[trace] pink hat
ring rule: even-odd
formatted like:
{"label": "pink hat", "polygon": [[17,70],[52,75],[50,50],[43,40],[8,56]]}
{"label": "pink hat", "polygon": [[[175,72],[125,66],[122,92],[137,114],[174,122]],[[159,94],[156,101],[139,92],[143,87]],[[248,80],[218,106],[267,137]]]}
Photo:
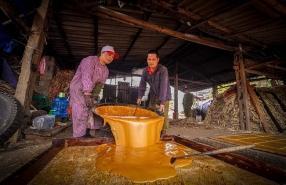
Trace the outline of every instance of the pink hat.
{"label": "pink hat", "polygon": [[111,54],[114,54],[114,58],[117,59],[119,58],[119,55],[116,53],[115,52],[113,47],[111,46],[107,46],[109,45],[105,46],[104,46],[101,51],[102,52],[107,52]]}

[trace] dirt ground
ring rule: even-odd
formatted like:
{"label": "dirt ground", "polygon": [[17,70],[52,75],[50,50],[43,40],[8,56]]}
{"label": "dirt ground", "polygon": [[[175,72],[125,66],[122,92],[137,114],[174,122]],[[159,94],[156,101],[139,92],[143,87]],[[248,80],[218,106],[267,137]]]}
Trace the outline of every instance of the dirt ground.
{"label": "dirt ground", "polygon": [[[69,127],[63,131],[52,138],[48,139],[26,140],[22,140],[6,149],[0,149],[0,182],[4,179],[19,168],[31,160],[50,147],[53,139],[60,138],[72,138],[72,127]],[[179,135],[184,138],[188,139],[192,139],[200,137],[215,137],[225,135],[230,135],[240,133],[237,131],[231,131],[223,129],[200,126],[189,125],[187,126],[170,125],[170,127],[167,131],[167,135]],[[90,134],[94,134],[93,132]]]}
{"label": "dirt ground", "polygon": [[[30,161],[37,156],[50,147],[53,139],[60,138],[72,138],[72,125],[56,135],[52,138],[47,139],[27,140],[22,140],[19,142],[14,144],[8,148],[4,149],[4,148],[0,149],[0,182],[22,166]],[[232,131],[227,129],[215,128],[211,126],[201,123],[199,124],[195,122],[191,124],[187,124],[183,125],[177,124],[179,122],[170,121],[170,127],[167,131],[167,135],[178,135],[184,138],[191,140],[197,138],[203,137],[208,138],[215,138],[219,136],[241,134],[241,131]],[[93,132],[91,134],[95,135]]]}

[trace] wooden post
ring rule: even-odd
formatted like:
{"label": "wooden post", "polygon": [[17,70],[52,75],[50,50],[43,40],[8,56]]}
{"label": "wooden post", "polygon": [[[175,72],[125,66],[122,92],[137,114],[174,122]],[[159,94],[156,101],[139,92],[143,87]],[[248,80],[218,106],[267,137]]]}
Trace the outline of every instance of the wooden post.
{"label": "wooden post", "polygon": [[250,98],[257,113],[261,120],[263,128],[266,133],[270,133],[268,123],[267,124],[266,119],[262,110],[262,107],[261,107],[257,97],[254,91],[250,85],[250,84],[246,78],[246,83],[248,92],[250,96]]}
{"label": "wooden post", "polygon": [[248,100],[247,86],[246,81],[246,77],[244,67],[244,61],[242,53],[241,45],[239,46],[240,50],[240,51],[235,53],[234,60],[234,67],[236,76],[237,88],[237,96],[239,107],[239,114],[240,126],[242,130],[246,130],[249,131],[251,130],[250,123],[249,109]]}
{"label": "wooden post", "polygon": [[174,85],[175,83],[174,92],[174,119],[178,119],[178,75],[177,71],[178,67],[178,62],[177,60],[175,64],[175,68],[174,75],[175,73]]}
{"label": "wooden post", "polygon": [[272,86],[273,87],[274,87],[278,86],[277,81],[275,79],[271,79],[270,82]]}
{"label": "wooden post", "polygon": [[216,97],[218,93],[217,85],[215,83],[212,88],[213,90],[213,94],[212,92],[213,98],[213,100],[217,98]]}
{"label": "wooden post", "polygon": [[45,39],[45,34],[48,32],[46,27],[48,20],[48,12],[50,13],[53,11],[49,10],[52,0],[43,0],[41,5],[36,14],[34,20],[30,35],[24,52],[22,60],[22,66],[20,75],[15,94],[15,96],[19,101],[22,105],[24,109],[24,116],[22,120],[21,126],[19,131],[18,140],[21,139],[21,135],[24,131],[26,127],[30,113],[30,104],[32,97],[35,85],[36,78],[38,74],[38,68],[42,55],[42,51],[44,47]]}

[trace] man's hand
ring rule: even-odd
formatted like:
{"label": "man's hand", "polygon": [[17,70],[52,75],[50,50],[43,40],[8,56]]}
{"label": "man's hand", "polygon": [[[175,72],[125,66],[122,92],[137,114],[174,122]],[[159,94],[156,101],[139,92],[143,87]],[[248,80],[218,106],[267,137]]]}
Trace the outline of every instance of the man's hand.
{"label": "man's hand", "polygon": [[85,103],[88,108],[90,108],[94,105],[94,101],[92,97],[90,96],[92,95],[84,95]]}
{"label": "man's hand", "polygon": [[159,110],[160,112],[164,112],[164,104],[161,104]]}
{"label": "man's hand", "polygon": [[140,105],[142,100],[143,99],[139,98],[137,100],[137,105]]}

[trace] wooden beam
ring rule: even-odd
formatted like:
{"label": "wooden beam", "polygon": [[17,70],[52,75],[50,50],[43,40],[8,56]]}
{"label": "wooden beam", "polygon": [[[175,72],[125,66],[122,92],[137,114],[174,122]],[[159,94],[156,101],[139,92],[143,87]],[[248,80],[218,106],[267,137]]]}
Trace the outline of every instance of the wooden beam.
{"label": "wooden beam", "polygon": [[[178,77],[178,81],[184,82],[188,82],[193,83],[204,85],[211,85],[212,83],[198,81],[190,80],[179,78]],[[176,78],[172,76],[170,77],[168,78],[170,79],[174,79]]]}
{"label": "wooden beam", "polygon": [[269,67],[277,69],[282,71],[286,71],[286,68],[281,67],[276,65],[268,64],[265,65],[268,67]]}
{"label": "wooden beam", "polygon": [[[156,49],[158,51],[170,40],[171,36],[169,36],[171,35],[167,36],[164,40]],[[174,31],[178,31],[182,26],[182,25],[180,22],[175,29]]]}
{"label": "wooden beam", "polygon": [[255,1],[257,2],[253,3],[253,6],[259,10],[263,13],[270,17],[270,18],[275,19],[280,17],[280,15],[275,11],[271,8],[263,3],[264,2],[259,1]]}
{"label": "wooden beam", "polygon": [[247,29],[245,29],[243,30],[238,32],[232,33],[224,37],[227,38],[232,37],[237,35],[242,34],[246,32],[247,32],[259,29],[266,26],[269,27],[273,25],[278,24],[280,22],[284,22],[283,18],[278,18],[274,20],[269,20],[258,25],[253,25],[255,26]]}
{"label": "wooden beam", "polygon": [[[173,5],[165,2],[164,1],[152,0],[152,3],[158,6],[164,7],[165,8],[173,12],[188,16],[189,17],[196,20],[201,20],[205,19],[201,16],[195,13],[179,7]],[[209,20],[208,23],[209,25],[221,30],[227,33],[234,33],[235,31],[217,22]],[[257,40],[246,36],[242,34],[237,34],[239,35],[235,35],[238,37],[262,47],[267,48],[268,46]]]}
{"label": "wooden beam", "polygon": [[266,133],[270,133],[269,126],[266,120],[264,113],[257,97],[254,91],[250,85],[250,84],[247,79],[246,77],[245,81],[246,79],[247,90],[250,96],[251,101],[261,121],[263,128]]}
{"label": "wooden beam", "polygon": [[22,33],[26,33],[25,34],[29,33],[30,29],[21,19],[18,15],[14,10],[12,6],[5,0],[0,0],[0,5],[1,9],[6,15],[16,26],[16,27],[22,31]]}
{"label": "wooden beam", "polygon": [[277,79],[281,79],[281,77],[277,77],[272,74],[266,73],[259,71],[249,69],[245,68],[245,72],[249,73],[263,76],[267,76],[268,78]]}
{"label": "wooden beam", "polygon": [[231,5],[231,6],[226,8],[211,15],[207,17],[202,19],[202,20],[195,24],[188,28],[190,29],[187,30],[190,30],[199,26],[203,24],[216,17],[220,16],[229,12],[237,11],[238,10],[253,3],[253,2],[257,0],[252,0],[250,1],[246,1],[242,3],[241,2],[237,4]]}
{"label": "wooden beam", "polygon": [[[12,20],[8,20],[2,23],[4,26],[9,24],[14,22]],[[35,12],[37,10],[33,10],[27,13],[26,12],[26,17],[27,16]],[[21,18],[25,16],[24,14],[23,14],[22,14],[17,17]],[[3,0],[1,0],[1,1],[2,1]]]}
{"label": "wooden beam", "polygon": [[[211,83],[198,81],[189,80],[180,78],[178,78],[178,81],[187,82],[195,83],[205,85],[211,85]],[[135,74],[123,72],[118,71],[114,70],[108,70],[112,73],[121,74],[121,75],[136,76],[141,77],[142,75]],[[170,80],[175,79],[175,78],[174,76],[170,76],[169,79]]]}
{"label": "wooden beam", "polygon": [[157,5],[157,6],[165,8],[173,12],[188,16],[189,17],[196,20],[200,20],[203,19],[201,16],[193,12],[187,10],[183,8],[181,8],[175,5],[170,4],[166,2],[157,0],[151,0],[153,5],[154,4]]}
{"label": "wooden beam", "polygon": [[268,4],[272,8],[279,12],[285,16],[286,14],[286,6],[279,2],[280,1],[274,0],[263,0],[264,2]]}
{"label": "wooden beam", "polygon": [[[70,60],[71,59],[74,59],[74,56],[71,50],[71,48],[67,38],[63,27],[60,20],[60,16],[58,15],[59,13],[58,11],[54,11],[53,13],[54,19],[56,23],[58,29],[62,38],[67,51],[68,51],[69,55]],[[59,7],[56,8],[59,8],[60,6],[60,4],[58,3],[60,3],[58,0],[57,4]]]}
{"label": "wooden beam", "polygon": [[48,12],[51,12],[50,7],[52,0],[46,0],[41,2],[42,3],[35,16],[33,24],[23,56],[22,60],[22,64],[21,71],[15,94],[15,96],[20,102],[24,109],[24,117],[22,121],[19,134],[18,139],[21,139],[22,134],[26,128],[27,123],[30,112],[30,102],[31,102],[36,80],[38,73],[38,68],[42,55],[42,51],[44,46],[45,40],[45,35],[47,32],[47,28],[46,28],[49,16]]}
{"label": "wooden beam", "polygon": [[247,69],[254,69],[262,67],[268,65],[266,64],[270,64],[275,63],[280,61],[278,60],[274,60],[266,62],[257,61],[257,60],[246,59],[245,61],[248,62],[253,63],[257,63],[255,65],[249,66],[248,65]]}
{"label": "wooden beam", "polygon": [[[171,36],[169,34],[164,40],[156,49],[158,51],[170,40]],[[182,25],[180,22],[179,24],[175,29],[175,31],[179,30],[179,29]],[[145,63],[145,62],[146,61],[142,62],[136,67],[139,68]]]}
{"label": "wooden beam", "polygon": [[[238,48],[227,45],[221,42],[215,42],[200,38],[195,35],[178,32],[164,27],[149,23],[145,21],[139,20],[130,16],[105,8],[101,6],[99,6],[96,12],[92,12],[87,10],[80,9],[84,12],[92,15],[96,15],[102,17],[110,19],[130,25],[143,28],[146,29],[152,30],[170,35],[174,37],[189,41],[208,46],[224,50],[231,51],[236,51],[237,49]],[[75,7],[71,5],[66,4],[66,6],[75,10],[80,11],[79,7]]]}
{"label": "wooden beam", "polygon": [[[139,28],[139,29],[130,45],[122,60],[122,63],[120,63],[117,69],[118,70],[119,70],[126,58],[136,42],[140,36],[143,30],[143,28]],[[148,22],[149,19],[152,13],[150,12],[144,11],[144,16],[142,20]],[[142,61],[141,65],[143,63]]]}

